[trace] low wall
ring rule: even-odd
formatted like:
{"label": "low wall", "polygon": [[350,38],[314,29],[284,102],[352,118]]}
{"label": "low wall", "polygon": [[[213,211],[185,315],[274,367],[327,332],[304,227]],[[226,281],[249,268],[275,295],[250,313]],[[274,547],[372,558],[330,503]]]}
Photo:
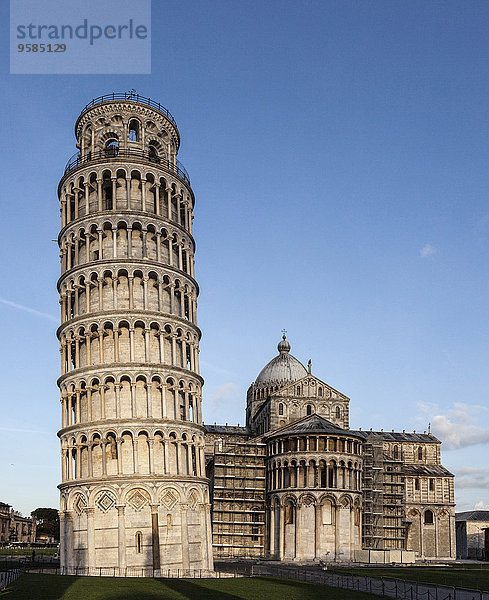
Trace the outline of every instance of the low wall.
{"label": "low wall", "polygon": [[354,562],[373,564],[389,564],[393,563],[402,564],[411,564],[415,563],[415,552],[408,550],[359,550],[354,553]]}

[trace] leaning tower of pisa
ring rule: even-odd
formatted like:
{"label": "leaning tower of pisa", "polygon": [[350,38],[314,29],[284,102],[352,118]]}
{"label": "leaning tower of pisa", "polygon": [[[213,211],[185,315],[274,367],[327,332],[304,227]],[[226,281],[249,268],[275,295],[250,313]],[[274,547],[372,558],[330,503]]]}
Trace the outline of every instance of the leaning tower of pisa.
{"label": "leaning tower of pisa", "polygon": [[61,443],[62,477],[60,488],[61,566],[64,572],[84,574],[154,575],[164,570],[212,570],[209,489],[205,473],[201,397],[202,378],[199,374],[199,331],[196,320],[198,287],[194,274],[194,241],[192,235],[194,197],[187,172],[177,160],[180,138],[175,120],[165,108],[148,98],[124,92],[93,99],[82,111],[75,124],[78,153],[68,162],[58,187],[61,215],[60,249],[61,275],[58,283],[62,320],[58,330],[61,358],[61,375],[58,381],[61,394],[62,426],[58,434]]}

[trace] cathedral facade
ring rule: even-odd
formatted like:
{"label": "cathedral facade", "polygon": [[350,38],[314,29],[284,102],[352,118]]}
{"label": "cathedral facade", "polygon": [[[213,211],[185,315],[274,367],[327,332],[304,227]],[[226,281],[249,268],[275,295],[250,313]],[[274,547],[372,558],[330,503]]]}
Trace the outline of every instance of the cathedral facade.
{"label": "cathedral facade", "polygon": [[207,474],[211,482],[214,558],[245,556],[290,561],[314,561],[411,562],[417,559],[455,559],[454,476],[441,465],[440,441],[429,432],[419,433],[351,430],[349,426],[349,398],[312,374],[310,362],[307,368],[290,354],[290,344],[284,337],[278,345],[279,354],[264,367],[248,390],[246,409],[246,427],[206,425],[206,454]]}

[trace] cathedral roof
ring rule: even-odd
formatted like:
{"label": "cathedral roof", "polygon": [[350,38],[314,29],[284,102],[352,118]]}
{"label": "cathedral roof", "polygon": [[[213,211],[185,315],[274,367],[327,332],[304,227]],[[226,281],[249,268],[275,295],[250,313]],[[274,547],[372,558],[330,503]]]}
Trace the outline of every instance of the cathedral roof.
{"label": "cathedral roof", "polygon": [[431,434],[411,432],[396,432],[360,430],[355,432],[367,439],[371,434],[382,437],[384,441],[398,442],[431,443],[440,443],[440,440]]}
{"label": "cathedral roof", "polygon": [[280,429],[275,432],[271,437],[294,435],[315,434],[346,435],[354,437],[360,437],[357,432],[353,432],[339,427],[326,419],[316,414],[313,414]]}
{"label": "cathedral roof", "polygon": [[485,510],[475,510],[471,511],[457,513],[455,515],[455,521],[478,521],[489,522],[489,511]]}
{"label": "cathedral roof", "polygon": [[279,355],[270,361],[261,371],[256,379],[255,383],[261,385],[266,384],[277,383],[282,384],[296,381],[307,375],[307,369],[297,359],[290,354],[290,344],[283,335],[283,339],[278,345]]}
{"label": "cathedral roof", "polygon": [[212,425],[208,424],[204,424],[205,429],[206,433],[211,433],[226,434],[230,435],[234,434],[245,435],[250,435],[250,428],[246,427],[231,425],[218,425],[216,424]]}
{"label": "cathedral roof", "polygon": [[414,476],[453,476],[453,474],[441,465],[410,464],[406,464],[402,466],[404,474]]}

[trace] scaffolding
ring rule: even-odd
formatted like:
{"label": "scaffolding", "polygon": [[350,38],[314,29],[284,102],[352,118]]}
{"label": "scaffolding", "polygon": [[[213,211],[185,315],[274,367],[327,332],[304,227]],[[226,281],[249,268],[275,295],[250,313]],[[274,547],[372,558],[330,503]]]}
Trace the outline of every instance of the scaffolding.
{"label": "scaffolding", "polygon": [[219,442],[214,445],[214,452],[207,465],[207,474],[211,481],[212,505],[212,527],[214,558],[260,557],[264,556],[265,535],[265,514],[266,481],[265,474],[266,445],[258,443],[249,444],[242,442]]}
{"label": "scaffolding", "polygon": [[368,549],[383,549],[384,527],[384,512],[383,499],[384,495],[383,458],[383,439],[381,435],[371,431],[367,436],[364,448],[363,475],[363,526],[362,530],[363,544],[363,548]]}
{"label": "scaffolding", "polygon": [[384,452],[382,434],[370,432],[366,440],[364,450],[363,485],[364,499],[363,522],[363,548],[368,549],[396,549],[401,550],[406,548],[406,530],[403,467],[402,457],[393,457]]}
{"label": "scaffolding", "polygon": [[383,499],[384,513],[383,517],[384,539],[384,549],[406,549],[406,532],[404,486],[403,463],[401,458],[397,458],[384,453],[384,484]]}

